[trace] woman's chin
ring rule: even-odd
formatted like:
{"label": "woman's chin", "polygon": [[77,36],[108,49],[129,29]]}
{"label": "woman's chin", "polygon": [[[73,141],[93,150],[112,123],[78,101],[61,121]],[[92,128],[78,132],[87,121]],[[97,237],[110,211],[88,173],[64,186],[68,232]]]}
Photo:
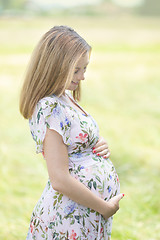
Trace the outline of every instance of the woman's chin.
{"label": "woman's chin", "polygon": [[77,85],[75,85],[71,84],[67,89],[67,90],[71,90],[72,91],[77,90],[75,89],[79,86]]}

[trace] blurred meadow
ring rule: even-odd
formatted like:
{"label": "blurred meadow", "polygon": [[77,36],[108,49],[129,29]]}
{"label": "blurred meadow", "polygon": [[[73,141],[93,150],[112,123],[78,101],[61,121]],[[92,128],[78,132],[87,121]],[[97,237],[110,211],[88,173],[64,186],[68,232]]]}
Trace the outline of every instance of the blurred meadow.
{"label": "blurred meadow", "polygon": [[4,17],[0,18],[0,137],[0,174],[1,178],[0,185],[0,240],[21,240],[26,238],[32,211],[44,188],[48,177],[45,162],[40,155],[36,155],[35,146],[29,130],[28,121],[23,119],[19,112],[18,102],[20,90],[27,65],[32,51],[43,33],[55,25],[68,25],[74,28],[89,42],[93,49],[85,80],[82,85],[83,93],[81,103],[84,108],[93,115],[100,127],[100,133],[108,142],[111,152],[111,159],[118,172],[121,184],[121,192],[125,193],[125,197],[120,204],[120,209],[114,218],[112,240],[160,240],[160,234],[160,148],[160,126],[159,122],[160,112],[160,17],[133,17],[128,15],[109,17],[104,15],[94,16],[76,16],[72,15],[58,16],[51,17],[14,17],[10,18]]}

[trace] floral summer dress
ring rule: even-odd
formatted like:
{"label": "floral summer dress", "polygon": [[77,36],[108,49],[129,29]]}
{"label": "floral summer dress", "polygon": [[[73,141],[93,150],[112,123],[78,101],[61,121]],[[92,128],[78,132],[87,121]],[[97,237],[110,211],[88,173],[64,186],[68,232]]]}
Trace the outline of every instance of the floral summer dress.
{"label": "floral summer dress", "polygon": [[[62,137],[64,142],[68,146],[69,169],[71,175],[82,183],[98,196],[107,201],[112,197],[119,193],[119,182],[117,174],[113,165],[109,159],[105,159],[92,153],[93,148],[99,138],[99,129],[94,119],[88,114],[84,114],[67,104],[65,95],[59,98],[54,95],[51,95],[40,100],[36,106],[35,110],[29,122],[32,136],[36,143],[36,153],[43,152],[43,142],[47,128],[57,131]],[[50,240],[98,240],[102,239],[109,240],[111,235],[112,223],[113,216],[106,220],[104,219],[102,215],[89,208],[83,206],[73,201],[66,196],[58,192],[53,189],[49,179],[41,196],[32,213],[30,225],[27,237],[27,240],[39,240],[43,239]]]}

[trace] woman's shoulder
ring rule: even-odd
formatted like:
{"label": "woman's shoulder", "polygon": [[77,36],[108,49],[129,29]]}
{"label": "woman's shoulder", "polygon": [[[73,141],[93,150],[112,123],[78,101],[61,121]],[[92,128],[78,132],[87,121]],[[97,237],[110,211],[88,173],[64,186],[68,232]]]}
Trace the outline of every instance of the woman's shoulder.
{"label": "woman's shoulder", "polygon": [[34,111],[32,115],[32,118],[34,118],[39,114],[44,115],[53,108],[53,105],[57,106],[59,101],[59,98],[58,97],[54,95],[49,95],[51,96],[46,96],[40,99],[37,103],[34,109]]}
{"label": "woman's shoulder", "polygon": [[42,98],[38,101],[38,104],[43,104],[48,102],[49,103],[59,102],[60,100],[61,99],[57,96],[53,94],[52,95],[46,96]]}
{"label": "woman's shoulder", "polygon": [[41,118],[47,119],[52,116],[53,117],[59,117],[64,116],[65,112],[65,107],[62,102],[61,104],[60,98],[55,95],[49,95],[51,96],[47,96],[40,99],[36,105],[34,111],[30,120],[37,122],[38,121],[39,123],[39,119],[43,119]]}
{"label": "woman's shoulder", "polygon": [[44,115],[44,116],[48,116],[46,115],[53,113],[51,112],[64,113],[66,107],[62,100],[60,99],[62,98],[55,95],[49,95],[51,96],[42,97],[44,98],[40,99],[36,106],[36,112],[42,112],[40,113]]}
{"label": "woman's shoulder", "polygon": [[[42,98],[38,101],[38,104],[42,104],[42,105],[47,103],[51,103],[51,104],[56,102],[57,103],[61,104],[59,105],[64,105],[65,101],[65,99],[64,95],[58,96],[54,94],[50,94],[52,95],[46,96]],[[65,93],[72,98],[73,98],[72,94],[71,93],[69,90],[66,90]]]}
{"label": "woman's shoulder", "polygon": [[37,106],[36,105],[37,109],[41,108],[44,109],[49,108],[53,108],[53,106],[56,106],[63,107],[63,102],[61,101],[61,97],[55,96],[57,95],[52,94],[52,95],[44,97],[38,101]]}

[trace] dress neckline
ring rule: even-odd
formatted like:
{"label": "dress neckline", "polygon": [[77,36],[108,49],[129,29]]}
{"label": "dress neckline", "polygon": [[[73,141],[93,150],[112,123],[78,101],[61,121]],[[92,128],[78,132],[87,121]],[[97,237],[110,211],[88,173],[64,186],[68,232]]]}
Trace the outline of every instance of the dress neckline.
{"label": "dress neckline", "polygon": [[[66,105],[73,109],[75,111],[79,114],[83,115],[83,116],[87,117],[90,115],[85,111],[84,110],[73,98],[74,97],[67,95],[69,94],[65,92],[65,95],[63,95],[60,97],[60,101],[61,99],[65,104]],[[69,101],[68,103],[66,98],[67,96],[68,100],[72,102],[72,105],[69,104]],[[78,107],[80,110],[77,110],[74,106],[74,105]]]}

